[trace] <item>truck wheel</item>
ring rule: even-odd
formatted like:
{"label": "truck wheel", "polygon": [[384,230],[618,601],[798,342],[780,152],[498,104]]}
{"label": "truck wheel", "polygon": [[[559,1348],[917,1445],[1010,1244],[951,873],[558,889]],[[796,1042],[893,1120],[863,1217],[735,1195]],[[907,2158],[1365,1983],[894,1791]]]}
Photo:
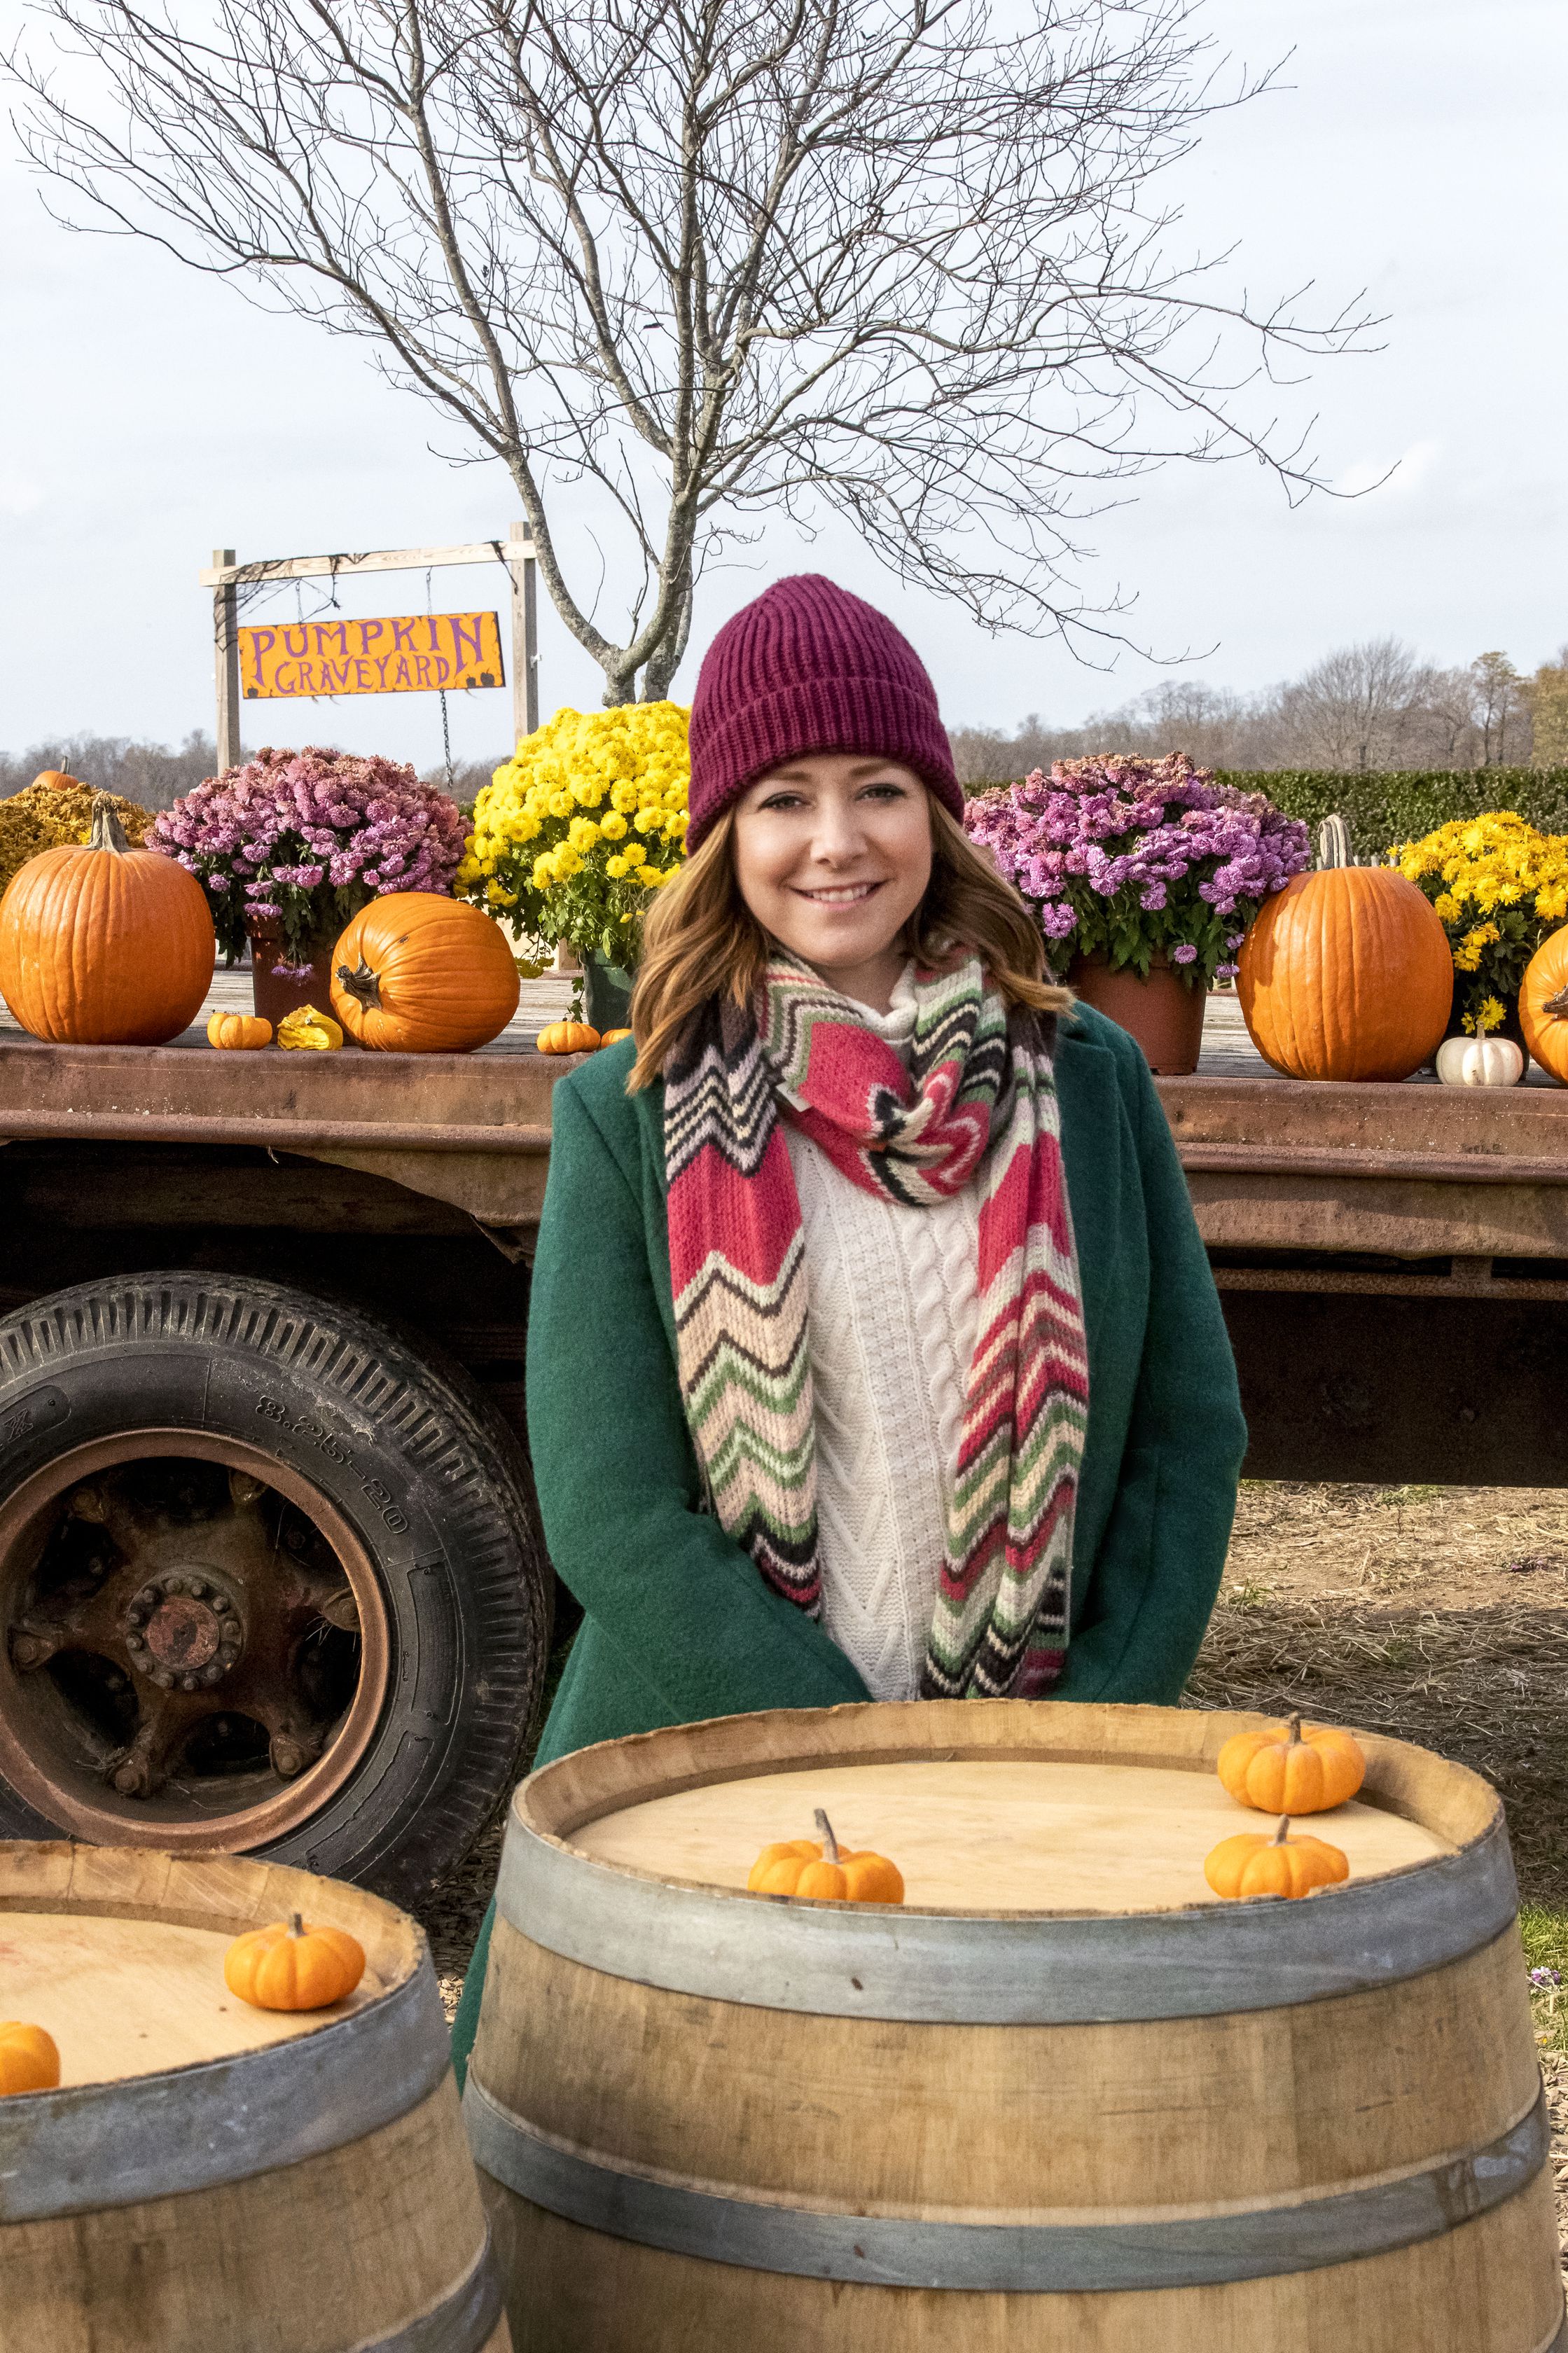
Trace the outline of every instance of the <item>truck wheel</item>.
{"label": "truck wheel", "polygon": [[552,1584],[521,1450],[463,1372],[363,1312],[267,1282],[179,1271],[92,1282],[51,1294],[0,1323],[0,1835],[261,1854],[409,1900],[458,1862],[505,1795],[538,1704],[549,1649]]}

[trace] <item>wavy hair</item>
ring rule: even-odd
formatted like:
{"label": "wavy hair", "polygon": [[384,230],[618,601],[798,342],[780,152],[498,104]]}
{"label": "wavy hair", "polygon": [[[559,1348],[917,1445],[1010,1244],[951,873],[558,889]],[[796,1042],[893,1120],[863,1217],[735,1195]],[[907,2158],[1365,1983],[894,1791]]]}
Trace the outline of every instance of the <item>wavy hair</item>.
{"label": "wavy hair", "polygon": [[[727,810],[647,912],[629,1018],[637,1051],[627,1092],[644,1088],[661,1076],[668,1058],[691,1016],[714,997],[727,995],[744,1007],[759,986],[770,950],[769,937],[745,903],[736,881],[732,850],[734,811]],[[1047,981],[1043,940],[1026,902],[971,840],[961,823],[928,791],[933,862],[927,892],[901,934],[904,950],[923,964],[940,965],[963,954],[978,953],[991,984],[1007,1005],[1060,1013],[1074,1002],[1070,990]]]}

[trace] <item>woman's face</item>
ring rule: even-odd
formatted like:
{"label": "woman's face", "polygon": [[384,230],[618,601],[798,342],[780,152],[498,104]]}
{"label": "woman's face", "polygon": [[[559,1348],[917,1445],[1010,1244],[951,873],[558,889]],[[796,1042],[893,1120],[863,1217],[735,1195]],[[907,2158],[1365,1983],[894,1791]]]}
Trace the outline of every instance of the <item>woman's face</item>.
{"label": "woman's face", "polygon": [[752,785],[738,802],[732,838],[736,881],[747,906],[763,929],[844,993],[885,1010],[905,960],[899,937],[925,894],[931,870],[931,829],[927,789],[913,771],[893,761],[835,754],[794,759]]}

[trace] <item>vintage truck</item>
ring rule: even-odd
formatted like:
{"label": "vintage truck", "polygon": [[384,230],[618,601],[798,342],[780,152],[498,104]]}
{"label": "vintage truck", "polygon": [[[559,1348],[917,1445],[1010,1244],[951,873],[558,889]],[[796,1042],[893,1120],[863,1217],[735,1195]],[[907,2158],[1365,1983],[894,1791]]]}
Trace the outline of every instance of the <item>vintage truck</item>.
{"label": "vintage truck", "polygon": [[[574,1063],[539,1057],[521,1028],[475,1056],[213,1054],[190,1037],[166,1049],[51,1046],[0,1035],[0,1192],[5,1240],[0,1336],[0,1833],[268,1853],[408,1898],[458,1862],[506,1789],[536,1715],[550,1645],[554,1586],[531,1497],[522,1395],[529,1263],[548,1166],[552,1089]],[[1161,1084],[1237,1348],[1256,1476],[1548,1484],[1568,1457],[1568,1092],[1538,1082],[1508,1093],[1406,1085],[1301,1085],[1267,1074],[1227,1008],[1215,1008],[1199,1074]]]}

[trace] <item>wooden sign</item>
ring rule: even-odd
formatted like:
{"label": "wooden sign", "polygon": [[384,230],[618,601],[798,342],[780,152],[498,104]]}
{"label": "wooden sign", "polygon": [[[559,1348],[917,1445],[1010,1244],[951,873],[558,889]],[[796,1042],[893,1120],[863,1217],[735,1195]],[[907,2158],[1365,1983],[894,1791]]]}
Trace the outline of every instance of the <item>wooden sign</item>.
{"label": "wooden sign", "polygon": [[335,619],[238,628],[241,689],[244,699],[290,698],[501,687],[505,682],[497,616],[493,611],[361,619]]}

